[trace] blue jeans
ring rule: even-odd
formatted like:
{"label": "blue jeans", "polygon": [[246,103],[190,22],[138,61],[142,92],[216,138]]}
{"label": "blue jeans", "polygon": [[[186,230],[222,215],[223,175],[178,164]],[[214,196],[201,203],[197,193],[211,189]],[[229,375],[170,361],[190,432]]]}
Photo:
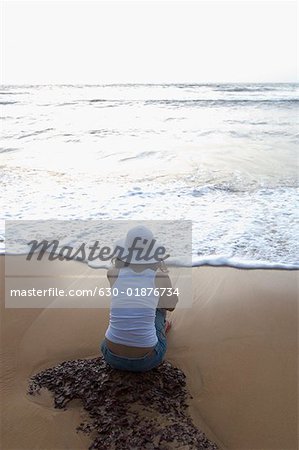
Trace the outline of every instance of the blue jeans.
{"label": "blue jeans", "polygon": [[129,357],[119,356],[115,354],[107,347],[105,339],[101,344],[101,350],[105,360],[112,368],[120,370],[138,372],[146,372],[156,367],[162,363],[167,347],[165,329],[166,311],[162,309],[156,309],[155,325],[158,341],[153,352],[142,357],[133,358]]}

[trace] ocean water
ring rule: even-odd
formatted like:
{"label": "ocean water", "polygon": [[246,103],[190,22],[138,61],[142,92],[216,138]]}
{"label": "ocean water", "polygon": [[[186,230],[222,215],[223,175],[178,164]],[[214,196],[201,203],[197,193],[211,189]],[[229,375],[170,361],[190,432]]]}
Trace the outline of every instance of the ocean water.
{"label": "ocean water", "polygon": [[1,161],[1,206],[0,238],[1,252],[5,252],[5,236],[4,223],[6,219],[109,219],[156,220],[189,219],[193,221],[193,263],[227,264],[245,267],[298,267],[298,144],[299,138],[298,117],[298,84],[173,84],[168,85],[118,85],[2,86],[0,92],[2,124]]}

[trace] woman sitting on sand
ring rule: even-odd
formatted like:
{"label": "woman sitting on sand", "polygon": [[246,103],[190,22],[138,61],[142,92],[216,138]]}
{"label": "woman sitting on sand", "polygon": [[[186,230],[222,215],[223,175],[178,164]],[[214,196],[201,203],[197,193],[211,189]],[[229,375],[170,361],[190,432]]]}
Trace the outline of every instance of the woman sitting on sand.
{"label": "woman sitting on sand", "polygon": [[[138,372],[144,372],[158,366],[163,360],[166,350],[166,333],[170,327],[170,323],[166,319],[166,310],[173,311],[178,300],[178,296],[173,291],[165,262],[152,257],[145,259],[137,258],[137,249],[131,253],[129,262],[125,257],[119,256],[114,259],[114,266],[108,271],[107,276],[110,283],[112,295],[109,326],[105,334],[105,338],[101,345],[101,350],[107,363],[115,369]],[[132,247],[132,243],[139,239],[146,248],[151,244],[151,248],[157,247],[151,231],[145,227],[139,226],[129,230],[125,239],[118,242],[118,246],[129,251]]]}

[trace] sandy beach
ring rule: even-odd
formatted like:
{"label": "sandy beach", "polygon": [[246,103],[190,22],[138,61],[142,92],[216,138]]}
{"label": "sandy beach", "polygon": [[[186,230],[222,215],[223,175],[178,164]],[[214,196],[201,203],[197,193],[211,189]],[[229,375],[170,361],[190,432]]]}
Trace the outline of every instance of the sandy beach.
{"label": "sandy beach", "polygon": [[2,1],[1,117],[0,174],[1,185],[0,208],[0,450],[299,450],[298,304],[299,300],[298,155],[298,10],[296,1],[259,0],[61,1]]}
{"label": "sandy beach", "polygon": [[[193,269],[193,308],[177,308],[171,315],[173,326],[169,334],[167,360],[185,372],[188,387],[193,398],[190,402],[189,411],[195,424],[222,449],[243,450],[293,450],[297,449],[297,379],[298,271],[258,270],[244,270],[229,268],[202,267]],[[1,257],[1,365],[2,379],[1,398],[2,408],[1,447],[6,450],[18,450],[87,449],[91,440],[75,430],[84,413],[79,404],[74,404],[66,411],[54,409],[51,396],[44,393],[41,397],[31,398],[26,393],[30,376],[42,370],[66,360],[99,356],[99,343],[103,338],[108,322],[108,309],[4,309],[4,257]],[[69,273],[95,274],[93,270],[82,264],[70,262]],[[92,283],[100,284],[97,278]]]}

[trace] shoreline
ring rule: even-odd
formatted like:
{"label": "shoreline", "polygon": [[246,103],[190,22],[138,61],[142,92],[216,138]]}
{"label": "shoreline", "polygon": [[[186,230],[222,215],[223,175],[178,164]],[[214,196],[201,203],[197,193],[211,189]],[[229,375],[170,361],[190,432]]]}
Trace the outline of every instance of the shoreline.
{"label": "shoreline", "polygon": [[[219,255],[206,257],[192,257],[192,265],[185,265],[185,267],[193,268],[200,267],[220,267],[224,268],[227,267],[244,270],[282,270],[299,271],[299,263],[293,263],[273,262],[262,260],[241,259]],[[100,264],[94,261],[70,259],[75,263],[87,264],[90,268],[101,268],[106,269],[110,267],[110,262],[106,264]],[[28,254],[27,252],[11,253],[0,252],[0,257],[5,257],[7,256],[12,257],[23,256]],[[173,261],[172,265],[176,265],[177,261]],[[51,254],[51,252],[46,251],[45,254]],[[52,254],[58,255],[59,251]],[[184,264],[178,264],[178,266],[184,266]],[[68,260],[65,256],[64,260]],[[170,264],[171,266],[171,257],[170,259]]]}
{"label": "shoreline", "polygon": [[[232,450],[259,448],[296,450],[297,442],[297,395],[298,311],[298,275],[296,271],[282,270],[240,270],[229,267],[211,267],[192,268],[193,290],[193,303],[191,308],[177,309],[171,314],[173,326],[168,338],[168,347],[166,359],[185,373],[188,388],[193,398],[189,404],[189,410],[194,424],[223,449]],[[44,369],[66,360],[99,356],[99,343],[103,337],[108,323],[108,309],[5,309],[3,303],[4,283],[1,283],[2,312],[1,317],[2,350],[1,368],[5,382],[1,393],[3,408],[3,447],[9,450],[30,448],[31,450],[60,448],[87,449],[89,440],[75,432],[82,413],[77,406],[63,412],[55,410],[49,401],[39,403],[28,399],[25,394],[30,376]],[[94,274],[94,270],[70,261],[69,274]],[[1,280],[4,280],[4,256],[0,260]],[[17,422],[19,427],[17,433],[15,426]]]}

